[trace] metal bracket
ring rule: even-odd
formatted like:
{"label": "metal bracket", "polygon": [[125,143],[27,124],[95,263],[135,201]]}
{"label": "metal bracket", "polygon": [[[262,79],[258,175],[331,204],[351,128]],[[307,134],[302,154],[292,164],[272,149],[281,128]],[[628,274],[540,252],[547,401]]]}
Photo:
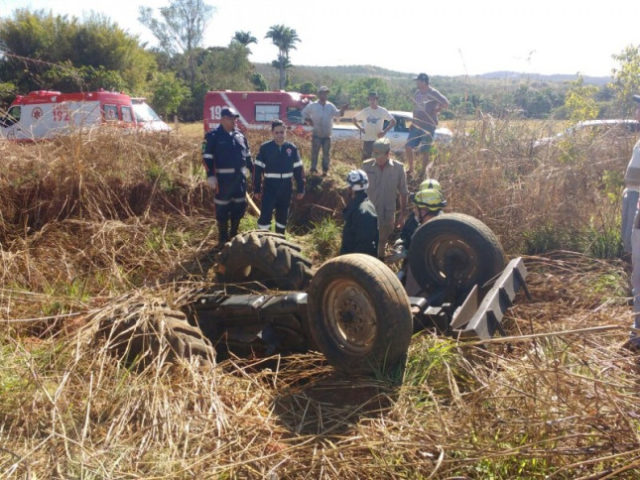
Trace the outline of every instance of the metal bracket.
{"label": "metal bracket", "polygon": [[474,287],[463,303],[454,313],[450,326],[462,338],[476,337],[482,339],[489,339],[497,332],[502,333],[501,321],[507,309],[513,305],[513,301],[519,288],[523,288],[529,298],[529,293],[525,281],[527,273],[522,257],[511,260],[493,286],[484,297],[480,305],[475,309],[477,302],[477,286]]}

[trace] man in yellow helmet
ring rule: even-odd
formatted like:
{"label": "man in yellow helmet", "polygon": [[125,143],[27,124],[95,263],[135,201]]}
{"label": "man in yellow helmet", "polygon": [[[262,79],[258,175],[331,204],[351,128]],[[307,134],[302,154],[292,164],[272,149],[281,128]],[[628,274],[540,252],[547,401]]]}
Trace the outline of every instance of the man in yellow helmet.
{"label": "man in yellow helmet", "polygon": [[446,200],[442,192],[440,183],[434,179],[426,179],[420,185],[419,190],[410,196],[410,200],[413,206],[413,210],[407,218],[400,233],[400,238],[394,243],[394,253],[385,259],[390,262],[394,262],[403,259],[403,265],[398,275],[408,292],[417,292],[419,288],[410,272],[408,264],[406,260],[411,242],[413,236],[418,227],[441,214],[443,209],[447,204]]}

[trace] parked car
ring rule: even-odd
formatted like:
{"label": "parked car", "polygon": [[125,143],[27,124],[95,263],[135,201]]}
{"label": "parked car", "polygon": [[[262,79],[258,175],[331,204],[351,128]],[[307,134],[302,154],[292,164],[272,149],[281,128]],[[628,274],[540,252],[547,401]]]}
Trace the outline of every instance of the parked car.
{"label": "parked car", "polygon": [[[386,136],[390,140],[392,152],[403,152],[407,140],[410,127],[413,120],[413,116],[412,112],[400,111],[390,111],[396,120],[396,124],[392,130],[388,132]],[[361,139],[361,134],[359,129],[350,123],[342,122],[338,122],[334,124],[332,132],[332,139],[337,140],[352,138]],[[438,127],[435,131],[434,142],[442,144],[450,144],[453,138],[453,134],[451,130],[445,127]],[[386,121],[383,128],[387,128],[388,124]]]}
{"label": "parked car", "polygon": [[[392,151],[397,152],[403,151],[408,137],[409,130],[413,121],[413,116],[412,112],[402,111],[390,111],[396,120],[396,124],[393,129],[385,135],[390,139]],[[451,130],[445,127],[439,127],[435,129],[434,141],[435,143],[444,144],[448,144],[452,142],[453,134]],[[387,128],[386,122],[384,128]]]}
{"label": "parked car", "polygon": [[622,135],[640,132],[640,121],[629,119],[606,119],[602,120],[591,120],[579,122],[554,136],[540,138],[534,141],[532,145],[534,150],[539,150],[544,147],[549,147],[564,139],[575,137],[579,135]]}

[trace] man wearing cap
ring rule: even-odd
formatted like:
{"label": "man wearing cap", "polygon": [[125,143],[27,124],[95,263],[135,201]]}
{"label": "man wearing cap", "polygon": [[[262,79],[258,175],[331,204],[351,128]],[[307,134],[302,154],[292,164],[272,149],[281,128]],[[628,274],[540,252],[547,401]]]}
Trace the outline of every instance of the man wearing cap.
{"label": "man wearing cap", "polygon": [[[387,132],[395,126],[396,122],[395,118],[384,108],[378,105],[378,96],[377,92],[373,91],[368,94],[369,106],[359,112],[353,117],[352,121],[363,135],[363,149],[362,158],[363,160],[371,158],[373,144],[377,139],[385,136]],[[386,128],[383,123],[388,120]]]}
{"label": "man wearing cap", "polygon": [[439,91],[429,85],[429,76],[425,73],[421,73],[416,77],[417,89],[414,95],[413,121],[409,131],[408,139],[405,147],[405,151],[408,163],[408,172],[413,172],[414,156],[414,149],[419,148],[422,158],[422,167],[425,171],[425,176],[428,176],[430,151],[436,127],[438,123],[438,113],[443,109],[448,107],[449,103],[446,97],[442,95]]}
{"label": "man wearing cap", "polygon": [[223,246],[229,239],[237,234],[240,221],[246,210],[247,177],[252,169],[252,162],[249,147],[246,139],[242,133],[236,129],[236,119],[240,116],[232,107],[224,107],[221,111],[220,125],[206,134],[203,144],[203,161],[207,177],[207,181],[215,193],[214,199],[218,229],[219,247]]}
{"label": "man wearing cap", "polygon": [[343,116],[347,105],[344,105],[339,109],[332,103],[328,101],[329,88],[325,86],[321,86],[318,91],[318,100],[307,105],[301,112],[304,120],[312,126],[311,172],[312,173],[317,173],[317,167],[319,151],[322,149],[322,161],[323,177],[328,172],[330,160],[331,137],[334,117]]}
{"label": "man wearing cap", "polygon": [[[382,259],[385,255],[386,242],[396,226],[400,227],[406,209],[408,194],[406,176],[403,164],[394,159],[390,158],[390,144],[389,139],[383,137],[375,141],[372,148],[372,158],[364,162],[362,168],[367,174],[369,181],[369,197],[375,206],[378,217],[379,240],[378,245],[378,257]],[[396,203],[399,199],[400,211],[396,217]]]}
{"label": "man wearing cap", "polygon": [[255,168],[253,185],[255,198],[262,201],[261,212],[257,227],[262,230],[269,230],[274,208],[276,212],[275,231],[284,235],[292,193],[292,181],[295,177],[297,191],[296,199],[301,200],[304,195],[304,179],[303,166],[299,156],[297,146],[285,140],[286,134],[286,128],[283,122],[278,119],[272,122],[272,128],[273,140],[266,142],[261,145],[255,161]]}
{"label": "man wearing cap", "polygon": [[361,169],[350,171],[346,179],[349,186],[349,202],[343,212],[344,221],[340,254],[357,253],[367,254],[376,257],[378,250],[378,226],[376,210],[373,204],[367,197],[367,191],[369,184],[367,174]]}
{"label": "man wearing cap", "polygon": [[[628,214],[625,219],[625,211],[629,210],[624,203],[629,203],[635,199],[636,209],[631,230],[631,247],[632,269],[631,281],[633,298],[633,313],[634,318],[632,328],[628,345],[636,351],[640,350],[640,202],[638,199],[638,193],[632,190],[640,188],[640,140],[638,140],[633,149],[632,156],[626,171],[625,182],[627,186],[623,200],[623,242],[625,239],[625,222],[628,222]],[[636,103],[635,116],[638,121],[640,121],[640,95],[633,95],[633,99]]]}

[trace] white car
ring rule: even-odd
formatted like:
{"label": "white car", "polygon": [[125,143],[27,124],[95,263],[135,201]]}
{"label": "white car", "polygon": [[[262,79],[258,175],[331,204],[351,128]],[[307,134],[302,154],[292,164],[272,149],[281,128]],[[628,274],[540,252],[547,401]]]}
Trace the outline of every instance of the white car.
{"label": "white car", "polygon": [[[412,112],[398,111],[390,111],[396,120],[396,124],[393,129],[385,135],[390,140],[392,152],[403,152],[407,141],[410,127],[413,120],[413,116]],[[333,126],[331,139],[338,140],[350,138],[361,139],[361,134],[358,128],[351,123],[337,123]],[[442,144],[446,144],[451,143],[453,136],[451,130],[445,127],[440,127],[435,130],[434,142]],[[388,123],[386,121],[383,128],[387,127]]]}
{"label": "white car", "polygon": [[595,135],[606,134],[621,135],[640,132],[640,121],[629,119],[606,119],[602,120],[591,120],[579,122],[554,136],[541,138],[533,142],[532,146],[534,150],[538,150],[544,147],[549,147],[562,139],[569,138],[573,136],[586,133],[590,133]]}
{"label": "white car", "polygon": [[[390,111],[396,120],[396,124],[393,129],[385,135],[390,139],[392,151],[397,152],[404,151],[405,145],[407,141],[410,127],[413,120],[413,116],[412,112],[402,111]],[[447,144],[451,143],[453,138],[453,134],[451,130],[445,127],[439,127],[435,129],[434,139],[434,143]],[[386,129],[386,122],[384,127]]]}

